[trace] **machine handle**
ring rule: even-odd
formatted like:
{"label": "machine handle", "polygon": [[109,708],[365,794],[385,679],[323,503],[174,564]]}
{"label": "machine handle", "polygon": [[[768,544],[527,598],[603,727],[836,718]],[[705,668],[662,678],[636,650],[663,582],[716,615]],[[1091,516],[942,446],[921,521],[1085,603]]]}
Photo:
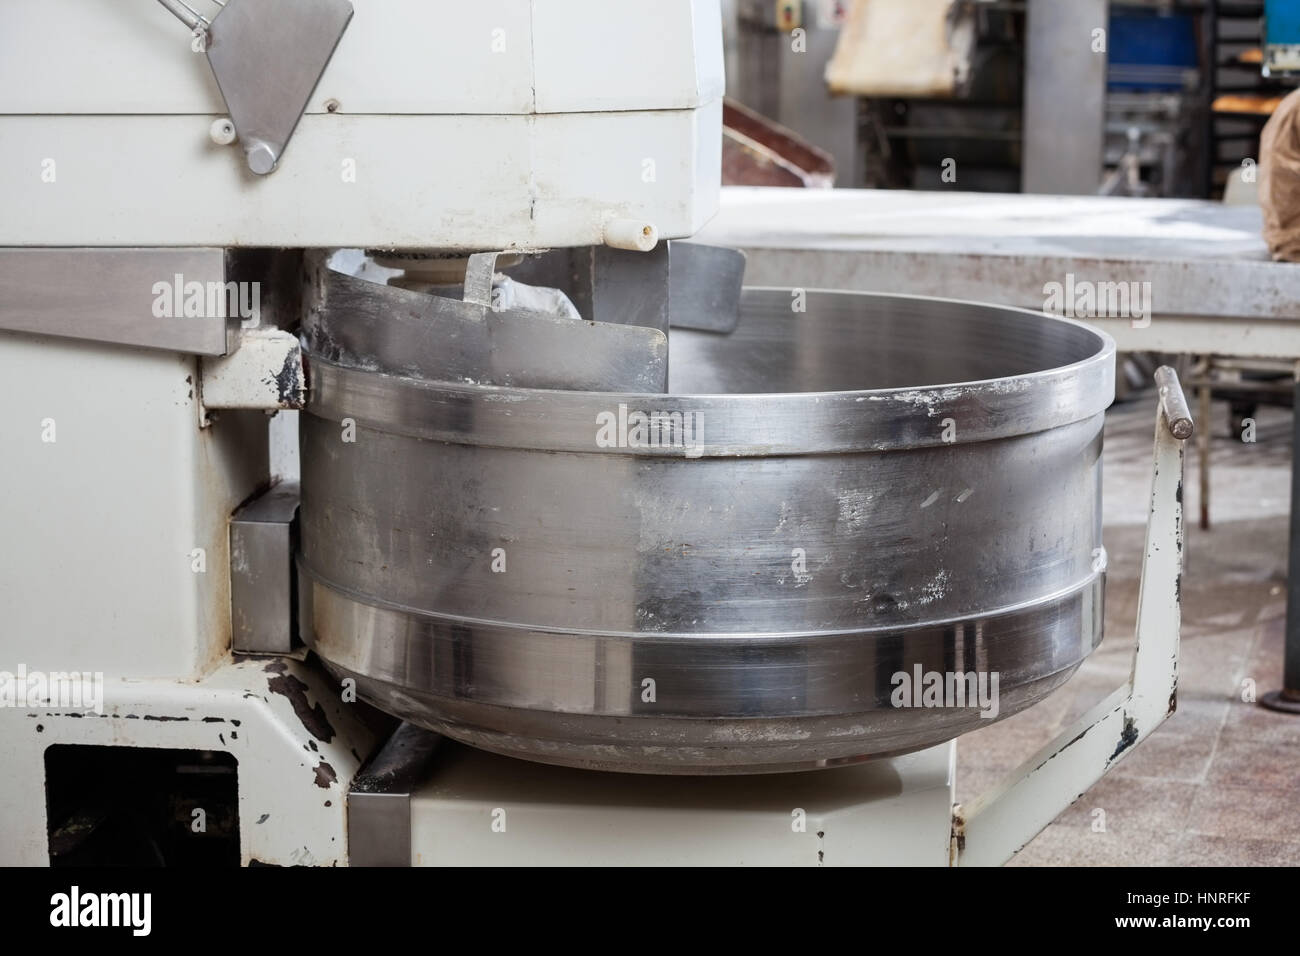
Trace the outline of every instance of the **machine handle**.
{"label": "machine handle", "polygon": [[1185,440],[1193,436],[1194,424],[1186,398],[1175,369],[1169,366],[1161,366],[1155,370],[1155,379],[1159,394],[1161,412],[1169,430],[1176,439]]}

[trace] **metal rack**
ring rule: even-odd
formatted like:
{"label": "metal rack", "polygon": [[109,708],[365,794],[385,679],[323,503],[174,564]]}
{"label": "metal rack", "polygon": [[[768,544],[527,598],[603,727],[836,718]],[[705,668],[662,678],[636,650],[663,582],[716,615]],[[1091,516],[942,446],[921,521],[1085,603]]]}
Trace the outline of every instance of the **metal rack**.
{"label": "metal rack", "polygon": [[[1203,4],[1203,59],[1214,68],[1206,70],[1206,144],[1210,156],[1205,171],[1204,194],[1208,199],[1220,196],[1231,172],[1241,166],[1243,159],[1258,157],[1260,132],[1269,114],[1215,111],[1212,104],[1224,93],[1259,94],[1286,91],[1285,85],[1261,76],[1260,64],[1244,62],[1241,58],[1243,49],[1262,41],[1258,24],[1264,15],[1264,3],[1260,0],[1206,0]],[[1223,147],[1230,144],[1239,144],[1225,154]]]}

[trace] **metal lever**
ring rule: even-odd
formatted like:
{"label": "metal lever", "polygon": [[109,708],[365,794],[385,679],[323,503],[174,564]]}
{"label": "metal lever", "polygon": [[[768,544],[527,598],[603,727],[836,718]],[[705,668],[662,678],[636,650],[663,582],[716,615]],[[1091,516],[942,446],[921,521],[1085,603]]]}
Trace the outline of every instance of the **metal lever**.
{"label": "metal lever", "polygon": [[204,50],[245,153],[249,170],[261,176],[273,172],[354,12],[350,0],[213,0],[221,9],[209,19],[184,0],[158,0],[161,5],[202,38]]}
{"label": "metal lever", "polygon": [[1172,435],[1179,440],[1189,439],[1193,434],[1194,426],[1189,407],[1176,372],[1171,366],[1161,366],[1155,372],[1155,376],[1163,418]]}
{"label": "metal lever", "polygon": [[1073,723],[990,792],[982,794],[968,807],[954,806],[951,855],[953,865],[1000,865],[1008,860],[1176,710],[1183,536],[1182,495],[1184,442],[1195,430],[1177,374],[1165,365],[1156,371],[1159,399],[1154,440],[1154,472],[1139,595],[1133,668],[1128,682]]}

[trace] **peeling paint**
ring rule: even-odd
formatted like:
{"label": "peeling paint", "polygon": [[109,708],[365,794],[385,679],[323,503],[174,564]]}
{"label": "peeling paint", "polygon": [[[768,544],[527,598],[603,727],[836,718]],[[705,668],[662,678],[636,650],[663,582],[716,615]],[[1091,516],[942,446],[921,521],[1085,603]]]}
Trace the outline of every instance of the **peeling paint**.
{"label": "peeling paint", "polygon": [[1124,724],[1116,749],[1109,759],[1111,763],[1135,744],[1139,735],[1133,717],[1125,715]]}
{"label": "peeling paint", "polygon": [[286,354],[282,367],[274,376],[274,381],[278,404],[284,408],[301,408],[304,404],[304,394],[303,369],[300,349],[295,346]]}
{"label": "peeling paint", "polygon": [[289,701],[295,713],[307,731],[318,739],[328,743],[334,738],[336,732],[330,723],[323,707],[320,703],[310,705],[307,698],[308,685],[293,674],[286,673],[288,665],[282,660],[276,660],[267,664],[264,671],[276,675],[267,680],[268,690],[284,697]]}
{"label": "peeling paint", "polygon": [[315,784],[324,789],[328,789],[336,783],[337,779],[337,773],[331,765],[327,761],[322,760],[315,769]]}

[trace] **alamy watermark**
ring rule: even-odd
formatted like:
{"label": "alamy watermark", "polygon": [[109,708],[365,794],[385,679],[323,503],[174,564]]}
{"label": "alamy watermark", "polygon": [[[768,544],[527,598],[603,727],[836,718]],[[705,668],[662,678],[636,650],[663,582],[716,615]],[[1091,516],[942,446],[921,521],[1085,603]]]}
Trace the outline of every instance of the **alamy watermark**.
{"label": "alamy watermark", "polygon": [[183,274],[176,273],[171,281],[160,281],[153,284],[152,291],[154,298],[152,312],[155,318],[238,318],[243,329],[257,328],[260,324],[260,282],[187,281]]}
{"label": "alamy watermark", "polygon": [[1043,285],[1044,304],[1043,311],[1069,318],[1129,318],[1133,328],[1147,328],[1152,322],[1152,284],[1148,281],[1113,281],[1097,282],[1076,279],[1074,273],[1067,273],[1064,282],[1050,281]]}
{"label": "alamy watermark", "polygon": [[65,710],[103,712],[103,693],[104,675],[100,672],[30,671],[21,663],[15,671],[0,671],[0,707],[51,707]]}
{"label": "alamy watermark", "polygon": [[687,457],[699,457],[703,450],[703,417],[700,411],[652,411],[630,410],[626,404],[620,403],[616,411],[610,410],[598,412],[596,416],[596,446],[602,448],[684,449]]}
{"label": "alamy watermark", "polygon": [[978,707],[981,718],[995,719],[999,712],[1000,672],[973,671],[969,672],[950,672],[924,671],[921,664],[916,664],[911,672],[903,671],[895,672],[891,677],[892,690],[890,701],[895,708],[957,708]]}
{"label": "alamy watermark", "polygon": [[58,928],[128,928],[135,937],[149,936],[151,932],[152,895],[148,892],[83,892],[78,885],[72,885],[67,893],[57,893],[51,896],[50,926]]}

